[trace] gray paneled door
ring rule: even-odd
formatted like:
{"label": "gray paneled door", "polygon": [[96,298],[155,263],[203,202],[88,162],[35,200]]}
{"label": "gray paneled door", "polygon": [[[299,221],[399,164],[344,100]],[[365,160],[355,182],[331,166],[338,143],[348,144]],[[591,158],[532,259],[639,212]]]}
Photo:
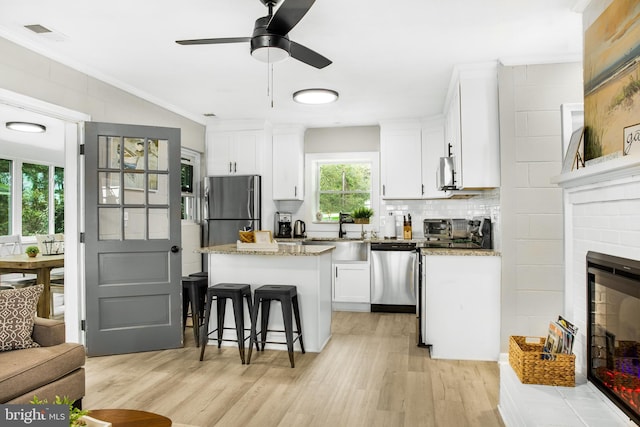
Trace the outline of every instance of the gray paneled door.
{"label": "gray paneled door", "polygon": [[180,129],[88,122],[85,128],[85,275],[86,297],[86,339],[87,355],[94,356],[157,350],[182,346],[181,304],[180,155]]}

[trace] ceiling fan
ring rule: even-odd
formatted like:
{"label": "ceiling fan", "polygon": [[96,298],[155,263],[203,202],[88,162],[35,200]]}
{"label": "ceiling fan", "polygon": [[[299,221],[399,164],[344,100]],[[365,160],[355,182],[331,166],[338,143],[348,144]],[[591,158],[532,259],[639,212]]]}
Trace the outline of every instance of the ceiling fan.
{"label": "ceiling fan", "polygon": [[321,69],[331,64],[332,61],[312,50],[289,39],[288,34],[297,24],[313,5],[316,0],[284,0],[281,6],[273,14],[273,9],[279,0],[260,0],[268,9],[268,15],[257,19],[255,25],[252,37],[215,38],[187,40],[179,40],[175,42],[182,45],[218,44],[250,42],[250,49],[252,56],[259,60],[272,63],[285,59],[290,56],[300,61],[316,68]]}

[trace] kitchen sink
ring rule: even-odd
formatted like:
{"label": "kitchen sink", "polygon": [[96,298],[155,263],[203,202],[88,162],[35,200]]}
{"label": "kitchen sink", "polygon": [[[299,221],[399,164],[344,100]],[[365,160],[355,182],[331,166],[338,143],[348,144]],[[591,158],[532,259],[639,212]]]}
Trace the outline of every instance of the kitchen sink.
{"label": "kitchen sink", "polygon": [[333,262],[352,261],[357,261],[364,262],[368,261],[369,255],[369,243],[362,240],[342,239],[329,240],[327,239],[312,239],[301,242],[304,245],[331,245],[336,247],[332,254]]}

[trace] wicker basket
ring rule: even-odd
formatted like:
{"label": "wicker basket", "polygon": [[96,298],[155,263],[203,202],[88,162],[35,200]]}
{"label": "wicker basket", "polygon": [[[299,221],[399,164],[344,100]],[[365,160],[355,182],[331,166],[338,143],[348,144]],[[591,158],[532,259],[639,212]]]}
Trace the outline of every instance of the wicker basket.
{"label": "wicker basket", "polygon": [[509,344],[509,362],[517,375],[523,384],[535,384],[559,386],[575,387],[575,355],[557,354],[549,354],[542,351],[544,346],[545,338],[535,338],[538,342],[532,342],[532,337],[515,336],[511,336]]}

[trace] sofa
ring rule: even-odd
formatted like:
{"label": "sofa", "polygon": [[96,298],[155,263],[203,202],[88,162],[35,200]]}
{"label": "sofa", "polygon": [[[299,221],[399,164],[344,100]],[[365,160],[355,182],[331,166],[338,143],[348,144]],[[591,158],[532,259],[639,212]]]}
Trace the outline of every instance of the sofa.
{"label": "sofa", "polygon": [[81,407],[81,400],[85,394],[85,372],[83,367],[85,362],[85,347],[79,344],[65,342],[65,326],[63,321],[35,317],[32,335],[33,341],[37,343],[39,347],[5,351],[0,351],[0,403],[21,404],[28,404],[35,395],[40,399],[46,399],[50,402],[54,401],[56,395],[62,397],[66,396],[70,399],[76,401],[76,406]]}

